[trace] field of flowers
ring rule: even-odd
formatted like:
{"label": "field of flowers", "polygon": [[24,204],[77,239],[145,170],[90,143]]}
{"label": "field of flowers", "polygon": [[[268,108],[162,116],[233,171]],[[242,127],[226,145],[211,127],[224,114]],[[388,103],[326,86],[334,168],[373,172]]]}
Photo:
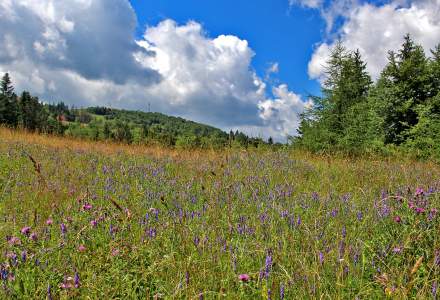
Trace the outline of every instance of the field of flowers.
{"label": "field of flowers", "polygon": [[190,152],[76,141],[0,129],[0,275],[0,298],[25,299],[111,299],[175,299],[379,299],[387,297],[399,299],[411,298],[436,299],[440,275],[440,167],[434,164],[394,159],[354,159],[313,156],[305,153],[282,151],[258,151]]}

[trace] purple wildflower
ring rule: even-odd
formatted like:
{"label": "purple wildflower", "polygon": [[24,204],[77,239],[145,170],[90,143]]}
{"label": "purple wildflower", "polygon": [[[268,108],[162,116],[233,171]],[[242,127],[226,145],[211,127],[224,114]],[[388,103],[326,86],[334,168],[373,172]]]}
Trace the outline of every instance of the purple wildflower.
{"label": "purple wildflower", "polygon": [[80,284],[80,280],[78,272],[75,272],[74,278],[74,282],[75,288],[79,288]]}
{"label": "purple wildflower", "polygon": [[273,262],[272,257],[270,253],[271,252],[269,252],[266,257],[265,263],[265,267],[264,272],[265,278],[268,278],[269,276],[269,274],[271,270]]}
{"label": "purple wildflower", "polygon": [[323,252],[320,251],[318,255],[320,264],[323,264],[324,260],[324,256]]}
{"label": "purple wildflower", "polygon": [[51,288],[50,283],[48,283],[47,290],[47,296],[48,300],[52,300],[53,299],[51,293]]}
{"label": "purple wildflower", "polygon": [[63,223],[60,224],[61,233],[64,235],[67,233],[67,228],[65,224]]}
{"label": "purple wildflower", "polygon": [[280,299],[283,300],[285,296],[285,289],[284,284],[281,284],[280,287]]}

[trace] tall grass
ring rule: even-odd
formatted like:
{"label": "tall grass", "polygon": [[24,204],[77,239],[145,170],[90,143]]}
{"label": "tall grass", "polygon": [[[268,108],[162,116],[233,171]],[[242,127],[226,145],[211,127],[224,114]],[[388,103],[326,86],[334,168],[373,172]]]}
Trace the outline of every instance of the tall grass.
{"label": "tall grass", "polygon": [[218,299],[318,299],[435,298],[440,272],[439,210],[440,166],[430,163],[396,159],[325,157],[299,152],[243,151],[204,152],[87,142],[0,129],[0,171],[1,297],[26,299],[107,298],[132,299],[137,298]]}

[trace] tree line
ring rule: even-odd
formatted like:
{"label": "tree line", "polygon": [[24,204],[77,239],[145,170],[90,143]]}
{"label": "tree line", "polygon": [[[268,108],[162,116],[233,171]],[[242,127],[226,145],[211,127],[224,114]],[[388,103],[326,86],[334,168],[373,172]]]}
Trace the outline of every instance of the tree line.
{"label": "tree line", "polygon": [[176,117],[169,116],[159,113],[147,113],[139,111],[132,111],[103,107],[96,107],[80,108],[70,107],[63,102],[51,104],[41,102],[38,98],[25,91],[17,97],[10,76],[7,72],[1,79],[0,102],[0,124],[13,128],[21,128],[29,131],[50,134],[63,135],[77,138],[106,141],[112,141],[130,144],[157,144],[168,147],[191,148],[211,148],[219,149],[227,147],[242,148],[259,147],[274,143],[271,138],[267,143],[260,138],[250,137],[239,131],[227,133],[217,128]]}
{"label": "tree line", "polygon": [[340,151],[350,153],[368,153],[372,152],[387,153],[404,151],[421,158],[434,157],[440,160],[440,44],[431,51],[431,55],[427,56],[421,45],[416,44],[408,33],[397,53],[389,50],[387,64],[375,83],[366,70],[366,65],[358,50],[353,51],[347,50],[340,41],[333,48],[327,62],[324,82],[322,86],[322,96],[312,96],[314,105],[301,114],[298,136],[291,138],[294,146],[303,148],[316,152]]}

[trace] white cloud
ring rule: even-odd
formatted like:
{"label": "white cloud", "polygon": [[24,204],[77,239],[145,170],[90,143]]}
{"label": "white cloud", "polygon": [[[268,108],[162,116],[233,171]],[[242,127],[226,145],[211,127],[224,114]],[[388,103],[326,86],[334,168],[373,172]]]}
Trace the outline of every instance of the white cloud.
{"label": "white cloud", "polygon": [[292,5],[299,4],[305,7],[312,8],[317,8],[322,6],[324,1],[325,0],[289,0],[289,4]]}
{"label": "white cloud", "polygon": [[[363,57],[367,62],[367,68],[374,78],[378,77],[381,71],[387,62],[387,54],[388,50],[398,50],[403,41],[403,37],[406,33],[410,33],[415,41],[423,46],[426,53],[440,42],[440,0],[420,0],[418,1],[391,1],[390,3],[379,6],[367,3],[354,5],[345,16],[345,21],[337,33],[337,35],[348,49],[359,49]],[[322,78],[325,63],[329,53],[329,49],[333,44],[328,42],[324,42],[316,47],[315,51],[309,64],[309,76],[312,78]]]}
{"label": "white cloud", "polygon": [[[27,89],[49,102],[62,100],[75,106],[104,105],[129,109],[145,110],[150,102],[153,110],[211,124],[226,129],[245,129],[247,133],[260,135],[266,138],[270,135],[281,141],[286,134],[296,134],[297,113],[302,111],[305,105],[298,96],[282,85],[272,90],[276,99],[269,99],[266,95],[266,82],[256,74],[251,65],[254,54],[247,41],[232,35],[222,35],[212,38],[205,33],[201,24],[193,21],[180,25],[170,19],[147,28],[143,37],[137,42],[134,38],[136,15],[127,0],[78,0],[66,1],[44,0],[0,0],[0,7],[6,16],[0,19],[0,72],[11,71],[18,90]],[[279,67],[275,63],[271,68],[274,73]]]}
{"label": "white cloud", "polygon": [[299,114],[303,111],[305,107],[309,107],[313,104],[310,99],[307,103],[303,102],[300,96],[288,90],[287,85],[284,84],[274,87],[272,92],[275,97],[275,100],[267,100],[259,103],[260,112],[260,116],[269,126],[269,135],[277,137],[286,136],[295,134],[299,124]]}

